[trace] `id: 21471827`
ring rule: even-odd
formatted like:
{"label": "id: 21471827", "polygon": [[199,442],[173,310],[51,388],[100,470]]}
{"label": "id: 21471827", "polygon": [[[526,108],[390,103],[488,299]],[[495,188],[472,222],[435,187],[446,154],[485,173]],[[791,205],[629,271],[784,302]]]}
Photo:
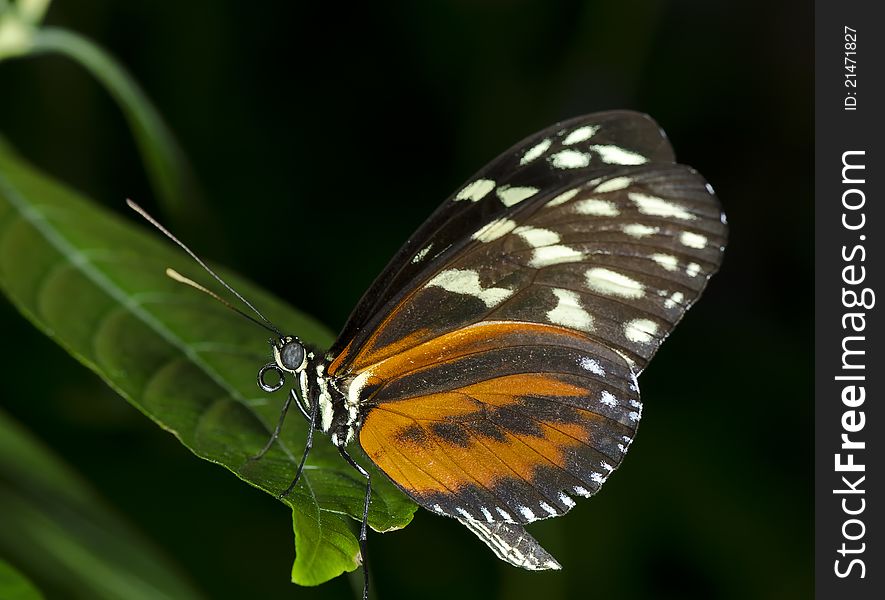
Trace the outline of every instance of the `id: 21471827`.
{"label": "id: 21471827", "polygon": [[846,89],[846,95],[843,101],[843,109],[847,111],[852,111],[857,109],[857,73],[856,75],[857,63],[856,59],[857,51],[857,34],[856,30],[844,25],[844,86]]}

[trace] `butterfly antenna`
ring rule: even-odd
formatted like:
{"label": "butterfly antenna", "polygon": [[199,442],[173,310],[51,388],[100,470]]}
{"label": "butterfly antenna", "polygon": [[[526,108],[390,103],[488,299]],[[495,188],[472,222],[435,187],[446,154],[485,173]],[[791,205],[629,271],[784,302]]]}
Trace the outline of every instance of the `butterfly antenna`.
{"label": "butterfly antenna", "polygon": [[281,338],[284,337],[280,330],[253,305],[227,283],[187,246],[131,199],[127,199],[126,202],[128,206],[180,247],[208,273],[259,317],[264,322],[260,322],[237,308],[208,289],[181,275],[172,269],[167,269],[166,273],[170,278],[195,288],[211,296],[236,312],[276,334]]}
{"label": "butterfly antenna", "polygon": [[169,278],[189,286],[208,295],[238,314],[273,333],[279,333],[276,329],[269,326],[265,323],[257,319],[246,313],[215,293],[196,282],[190,279],[171,268],[167,266],[166,274]]}

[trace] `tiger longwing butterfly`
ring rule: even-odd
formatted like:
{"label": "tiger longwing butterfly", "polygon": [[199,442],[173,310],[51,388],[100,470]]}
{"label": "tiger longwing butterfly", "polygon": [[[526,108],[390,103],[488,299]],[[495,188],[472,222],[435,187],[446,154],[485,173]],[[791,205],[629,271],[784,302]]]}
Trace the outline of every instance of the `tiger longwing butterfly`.
{"label": "tiger longwing butterfly", "polygon": [[[554,125],[516,144],[484,168],[441,205],[398,252],[360,300],[333,346],[326,353],[306,347],[294,335],[283,335],[249,304],[274,333],[273,361],[259,371],[259,385],[268,392],[282,388],[287,373],[298,383],[290,390],[276,432],[259,456],[271,446],[293,401],[311,424],[305,459],[316,429],[329,436],[345,460],[367,479],[360,541],[364,556],[370,477],[349,455],[345,447],[355,440],[379,469],[424,509],[459,520],[506,562],[534,571],[561,567],[523,527],[530,522],[564,514],[575,505],[574,496],[593,496],[621,462],[635,435],[642,410],[637,377],[719,267],[727,236],[726,219],[710,185],[692,168],[678,164],[662,129],[650,117],[625,110],[587,115]],[[274,384],[264,378],[271,370],[280,376]]]}

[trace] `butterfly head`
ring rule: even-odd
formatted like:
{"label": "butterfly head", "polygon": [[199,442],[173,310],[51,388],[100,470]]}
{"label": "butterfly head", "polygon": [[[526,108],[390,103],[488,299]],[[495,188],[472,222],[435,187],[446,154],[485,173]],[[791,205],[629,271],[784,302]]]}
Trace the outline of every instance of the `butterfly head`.
{"label": "butterfly head", "polygon": [[296,374],[303,370],[307,364],[307,353],[304,346],[296,337],[287,336],[273,342],[272,343],[273,358],[276,365],[282,371]]}
{"label": "butterfly head", "polygon": [[[280,336],[279,338],[270,340],[273,361],[263,366],[258,373],[258,383],[260,388],[267,392],[274,392],[282,388],[285,382],[285,374],[290,373],[296,376],[306,368],[308,360],[308,354],[304,346],[297,337],[289,336]],[[267,382],[266,376],[271,371],[276,373],[276,382]]]}

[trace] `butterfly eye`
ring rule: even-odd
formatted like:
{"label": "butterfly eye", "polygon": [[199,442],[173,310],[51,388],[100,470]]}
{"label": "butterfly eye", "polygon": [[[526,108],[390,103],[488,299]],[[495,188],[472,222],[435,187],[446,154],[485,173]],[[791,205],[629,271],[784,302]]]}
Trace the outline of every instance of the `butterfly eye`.
{"label": "butterfly eye", "polygon": [[279,353],[279,364],[283,369],[294,372],[300,370],[303,366],[305,354],[304,348],[298,341],[290,341],[283,346]]}

